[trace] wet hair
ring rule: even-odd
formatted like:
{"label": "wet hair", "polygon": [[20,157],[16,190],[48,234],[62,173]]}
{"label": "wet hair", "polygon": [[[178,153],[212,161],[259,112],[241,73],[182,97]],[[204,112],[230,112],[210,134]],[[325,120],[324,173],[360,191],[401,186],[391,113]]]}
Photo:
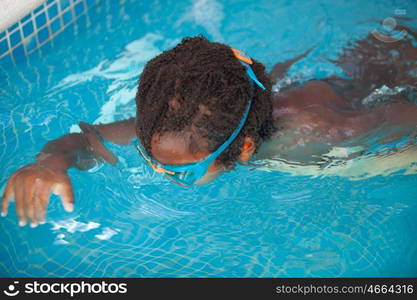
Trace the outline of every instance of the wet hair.
{"label": "wet hair", "polygon": [[238,125],[243,115],[249,99],[253,100],[247,120],[239,135],[225,151],[217,158],[216,162],[230,168],[238,159],[245,136],[253,137],[257,150],[261,142],[269,138],[273,131],[272,113],[271,82],[265,72],[264,66],[255,60],[252,68],[260,82],[265,86],[266,90],[251,84],[246,74],[246,69],[234,55],[230,47],[220,43],[210,42],[202,36],[184,38],[176,47],[161,54],[149,61],[146,65],[139,81],[139,85],[136,96],[137,111],[136,118],[136,128],[137,134],[146,151],[152,156],[151,145],[151,139],[155,134],[172,133],[184,134],[192,153],[203,149],[212,152],[225,142]]}

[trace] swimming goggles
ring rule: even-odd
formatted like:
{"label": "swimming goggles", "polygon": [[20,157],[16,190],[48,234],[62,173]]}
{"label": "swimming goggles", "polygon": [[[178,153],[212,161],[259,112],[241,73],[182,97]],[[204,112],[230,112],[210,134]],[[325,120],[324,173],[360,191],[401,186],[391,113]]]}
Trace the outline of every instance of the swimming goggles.
{"label": "swimming goggles", "polygon": [[[213,152],[204,159],[198,162],[179,165],[162,164],[152,159],[146,152],[143,146],[137,138],[135,142],[136,147],[141,155],[151,166],[155,172],[162,173],[169,179],[180,186],[189,187],[192,185],[205,175],[209,167],[222,152],[231,144],[241,131],[248,117],[252,102],[252,99],[249,99],[242,117],[236,128],[227,140]],[[246,68],[246,74],[250,79],[252,84],[254,83],[264,90],[266,89],[260,81],[257,78],[251,67],[253,62],[250,58],[246,57],[244,53],[236,49],[232,49],[235,56]]]}

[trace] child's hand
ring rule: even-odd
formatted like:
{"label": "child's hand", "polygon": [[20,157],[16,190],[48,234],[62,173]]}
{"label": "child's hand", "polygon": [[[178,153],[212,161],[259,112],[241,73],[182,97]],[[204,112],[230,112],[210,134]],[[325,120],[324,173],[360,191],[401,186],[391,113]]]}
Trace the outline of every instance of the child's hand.
{"label": "child's hand", "polygon": [[54,170],[38,163],[30,164],[21,168],[11,175],[6,186],[2,201],[2,216],[6,216],[10,199],[14,197],[15,201],[17,215],[19,219],[19,225],[24,226],[28,218],[31,223],[31,227],[34,227],[45,222],[45,216],[50,194],[53,193],[60,196],[65,210],[69,212],[73,210],[73,203],[74,201],[72,188],[70,180],[65,171],[60,171]]}

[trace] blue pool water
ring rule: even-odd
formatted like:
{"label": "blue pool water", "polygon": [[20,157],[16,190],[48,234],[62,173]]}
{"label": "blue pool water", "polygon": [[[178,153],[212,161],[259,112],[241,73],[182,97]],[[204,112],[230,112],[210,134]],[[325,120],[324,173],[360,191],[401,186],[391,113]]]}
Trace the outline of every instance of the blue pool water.
{"label": "blue pool water", "polygon": [[[347,176],[299,174],[240,166],[208,185],[184,189],[165,180],[145,166],[133,148],[113,145],[112,149],[123,161],[118,168],[103,164],[88,172],[73,169],[69,171],[75,193],[76,205],[73,213],[65,213],[59,198],[53,196],[48,210],[47,223],[36,228],[18,226],[13,202],[6,218],[0,218],[0,277],[64,276],[77,277],[218,277],[359,276],[417,276],[417,185],[416,164],[382,175],[365,176],[359,180]],[[417,27],[417,1],[266,1],[223,1],[207,0],[183,1],[127,1],[103,1],[48,45],[17,66],[0,65],[0,188],[2,192],[9,176],[18,168],[31,162],[47,141],[78,130],[78,121],[106,123],[134,116],[135,112],[134,96],[138,78],[146,62],[160,52],[173,46],[183,37],[202,33],[212,40],[223,42],[244,51],[265,64],[270,69],[275,63],[295,56],[316,45],[312,53],[292,68],[288,78],[321,78],[341,72],[326,59],[335,57],[348,42],[363,38],[371,31],[380,27],[377,22],[402,11],[408,26]],[[383,158],[376,163],[385,164]]]}

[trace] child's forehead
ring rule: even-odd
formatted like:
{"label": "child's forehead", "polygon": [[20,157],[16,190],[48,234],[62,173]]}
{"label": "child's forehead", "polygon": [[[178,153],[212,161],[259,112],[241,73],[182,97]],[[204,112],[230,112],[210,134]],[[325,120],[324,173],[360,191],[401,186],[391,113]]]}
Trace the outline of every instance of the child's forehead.
{"label": "child's forehead", "polygon": [[166,133],[157,133],[152,137],[151,142],[151,155],[154,159],[163,164],[184,164],[198,161],[204,159],[210,152],[201,149],[207,149],[204,147],[198,147],[200,151],[195,151],[197,150],[192,148],[190,141],[191,137],[191,133],[164,132]]}

